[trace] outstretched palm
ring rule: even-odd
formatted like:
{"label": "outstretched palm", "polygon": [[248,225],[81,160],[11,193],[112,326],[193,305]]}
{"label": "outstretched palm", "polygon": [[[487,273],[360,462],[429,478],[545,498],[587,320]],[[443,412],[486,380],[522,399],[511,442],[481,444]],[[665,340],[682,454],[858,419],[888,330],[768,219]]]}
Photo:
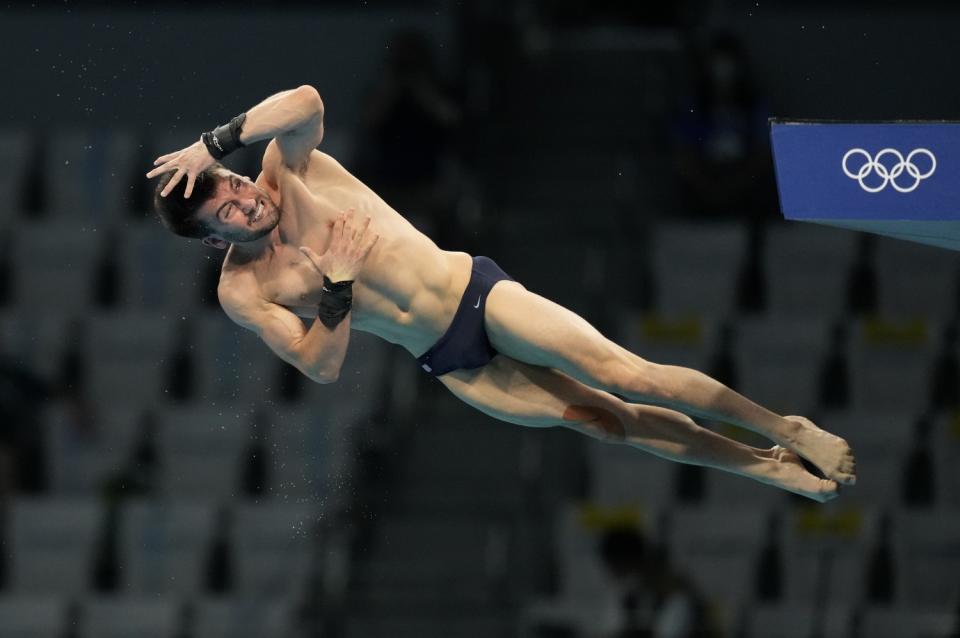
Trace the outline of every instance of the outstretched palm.
{"label": "outstretched palm", "polygon": [[340,213],[333,224],[331,241],[327,250],[321,256],[307,246],[300,246],[300,251],[308,257],[320,275],[325,275],[333,282],[355,279],[360,271],[367,256],[380,236],[369,231],[370,219],[368,215],[361,224],[354,223],[352,208],[348,213]]}
{"label": "outstretched palm", "polygon": [[159,156],[154,162],[155,168],[146,174],[147,179],[158,175],[175,170],[176,172],[161,192],[161,196],[165,197],[186,174],[188,179],[184,197],[189,199],[197,176],[216,162],[215,158],[211,155],[202,141],[198,141],[187,147],[178,151]]}

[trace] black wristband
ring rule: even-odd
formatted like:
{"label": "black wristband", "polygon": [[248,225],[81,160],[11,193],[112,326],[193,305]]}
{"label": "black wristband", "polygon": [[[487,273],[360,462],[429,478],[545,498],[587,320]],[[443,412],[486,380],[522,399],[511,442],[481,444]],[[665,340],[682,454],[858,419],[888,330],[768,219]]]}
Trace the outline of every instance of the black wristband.
{"label": "black wristband", "polygon": [[218,160],[229,154],[237,149],[246,146],[239,139],[246,116],[246,113],[242,113],[232,119],[226,124],[219,126],[211,131],[202,134],[201,139],[212,156]]}
{"label": "black wristband", "polygon": [[325,274],[323,280],[323,287],[320,297],[318,312],[318,319],[329,329],[334,329],[343,319],[352,307],[352,286],[353,280],[347,280],[333,283]]}

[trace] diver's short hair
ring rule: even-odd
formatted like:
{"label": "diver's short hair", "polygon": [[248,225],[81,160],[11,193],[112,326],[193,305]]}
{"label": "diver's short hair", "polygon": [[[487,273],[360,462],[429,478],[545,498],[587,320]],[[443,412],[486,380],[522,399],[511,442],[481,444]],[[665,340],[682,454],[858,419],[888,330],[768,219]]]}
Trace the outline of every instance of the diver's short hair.
{"label": "diver's short hair", "polygon": [[190,197],[185,199],[184,195],[188,179],[183,177],[165,197],[160,194],[172,178],[176,171],[170,171],[160,175],[154,192],[153,207],[164,226],[172,232],[183,237],[202,238],[210,234],[210,228],[196,216],[199,208],[213,196],[216,191],[217,185],[224,177],[218,174],[218,169],[224,169],[223,165],[215,161],[212,165],[197,175]]}

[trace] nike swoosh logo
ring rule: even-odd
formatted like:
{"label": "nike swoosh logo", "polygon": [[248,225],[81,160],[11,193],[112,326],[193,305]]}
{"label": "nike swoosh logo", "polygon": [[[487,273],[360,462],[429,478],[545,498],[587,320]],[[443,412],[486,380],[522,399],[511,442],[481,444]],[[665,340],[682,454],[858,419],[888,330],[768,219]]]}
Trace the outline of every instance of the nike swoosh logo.
{"label": "nike swoosh logo", "polygon": [[478,308],[479,307],[482,296],[480,297],[478,297],[478,299],[477,303],[474,307],[474,308]]}

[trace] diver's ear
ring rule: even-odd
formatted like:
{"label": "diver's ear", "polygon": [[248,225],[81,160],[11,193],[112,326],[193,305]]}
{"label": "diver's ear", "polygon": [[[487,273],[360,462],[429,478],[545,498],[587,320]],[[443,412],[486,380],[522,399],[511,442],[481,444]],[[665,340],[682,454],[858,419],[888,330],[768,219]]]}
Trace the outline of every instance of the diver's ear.
{"label": "diver's ear", "polygon": [[225,241],[215,236],[210,236],[202,238],[201,242],[206,246],[219,249],[223,249],[227,248],[229,244]]}

